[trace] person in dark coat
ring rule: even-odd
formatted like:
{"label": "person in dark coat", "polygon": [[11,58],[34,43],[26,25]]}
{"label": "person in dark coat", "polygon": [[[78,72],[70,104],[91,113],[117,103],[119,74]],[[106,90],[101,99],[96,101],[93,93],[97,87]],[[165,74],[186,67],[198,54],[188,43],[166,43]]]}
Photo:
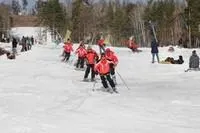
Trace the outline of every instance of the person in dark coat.
{"label": "person in dark coat", "polygon": [[13,38],[12,44],[12,48],[13,54],[16,54],[17,52],[17,45],[18,43],[16,38]]}
{"label": "person in dark coat", "polygon": [[199,56],[196,54],[196,50],[194,50],[193,49],[192,54],[189,60],[189,68],[192,69],[199,69]]}
{"label": "person in dark coat", "polygon": [[156,62],[155,61],[155,55],[157,57],[157,61],[159,64],[159,57],[158,53],[159,53],[158,47],[158,43],[154,38],[151,43],[151,47],[152,59],[152,63]]}
{"label": "person in dark coat", "polygon": [[174,64],[183,64],[184,62],[183,57],[180,55],[178,60],[174,60]]}

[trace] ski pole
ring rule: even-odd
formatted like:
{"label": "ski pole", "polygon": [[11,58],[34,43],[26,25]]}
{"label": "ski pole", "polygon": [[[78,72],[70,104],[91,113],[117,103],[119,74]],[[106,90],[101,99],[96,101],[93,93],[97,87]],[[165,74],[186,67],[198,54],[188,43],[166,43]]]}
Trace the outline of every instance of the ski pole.
{"label": "ski pole", "polygon": [[119,73],[120,72],[116,71],[122,81],[128,90],[130,90],[130,89],[123,78],[122,77]]}

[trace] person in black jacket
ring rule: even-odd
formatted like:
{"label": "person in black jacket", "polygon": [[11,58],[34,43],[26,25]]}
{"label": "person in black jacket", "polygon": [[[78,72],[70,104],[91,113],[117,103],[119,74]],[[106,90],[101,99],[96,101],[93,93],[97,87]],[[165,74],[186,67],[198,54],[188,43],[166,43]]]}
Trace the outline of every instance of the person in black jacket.
{"label": "person in black jacket", "polygon": [[183,64],[184,62],[183,57],[180,55],[178,60],[174,60],[174,64]]}
{"label": "person in black jacket", "polygon": [[151,47],[152,59],[152,63],[156,62],[155,61],[154,57],[155,59],[155,55],[157,57],[157,61],[159,64],[159,57],[158,52],[159,54],[158,45],[158,41],[157,43],[156,39],[153,39],[151,43]]}
{"label": "person in black jacket", "polygon": [[17,54],[17,45],[18,43],[16,38],[13,38],[12,43],[12,50],[13,54]]}

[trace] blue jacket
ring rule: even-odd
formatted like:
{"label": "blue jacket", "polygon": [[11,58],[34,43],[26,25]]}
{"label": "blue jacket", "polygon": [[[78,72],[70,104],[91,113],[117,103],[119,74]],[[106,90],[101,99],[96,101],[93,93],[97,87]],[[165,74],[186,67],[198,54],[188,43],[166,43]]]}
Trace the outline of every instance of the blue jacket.
{"label": "blue jacket", "polygon": [[151,53],[158,53],[159,52],[158,49],[158,42],[157,44],[156,40],[153,40],[151,43]]}

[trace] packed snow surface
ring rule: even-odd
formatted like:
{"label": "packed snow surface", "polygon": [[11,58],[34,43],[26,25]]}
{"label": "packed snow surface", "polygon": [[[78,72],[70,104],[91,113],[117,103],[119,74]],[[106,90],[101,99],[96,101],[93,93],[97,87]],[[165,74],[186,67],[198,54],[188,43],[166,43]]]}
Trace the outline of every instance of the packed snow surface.
{"label": "packed snow surface", "polygon": [[[20,53],[20,45],[18,50],[19,54],[15,60],[8,60],[5,55],[0,57],[0,131],[3,133],[200,133],[200,72],[184,72],[188,67],[188,61],[193,49],[182,49],[175,46],[175,52],[171,53],[167,51],[168,47],[159,48],[161,60],[164,60],[167,56],[171,56],[177,59],[179,55],[182,55],[185,62],[183,65],[178,65],[151,63],[151,54],[149,48],[140,48],[144,51],[140,53],[132,53],[128,48],[119,48],[111,47],[119,57],[119,63],[116,69],[117,82],[118,82],[117,88],[120,94],[112,94],[98,90],[103,87],[98,76],[96,85],[92,82],[82,82],[84,71],[76,71],[73,64],[77,58],[73,53],[69,63],[65,63],[61,62],[62,45],[46,44],[48,45],[34,45],[31,51]],[[0,44],[0,46],[9,49],[11,44]],[[196,53],[200,54],[200,50],[198,48]],[[93,46],[94,49],[98,50],[97,47]],[[94,87],[95,91],[91,91]],[[78,47],[75,44],[74,48]]]}

